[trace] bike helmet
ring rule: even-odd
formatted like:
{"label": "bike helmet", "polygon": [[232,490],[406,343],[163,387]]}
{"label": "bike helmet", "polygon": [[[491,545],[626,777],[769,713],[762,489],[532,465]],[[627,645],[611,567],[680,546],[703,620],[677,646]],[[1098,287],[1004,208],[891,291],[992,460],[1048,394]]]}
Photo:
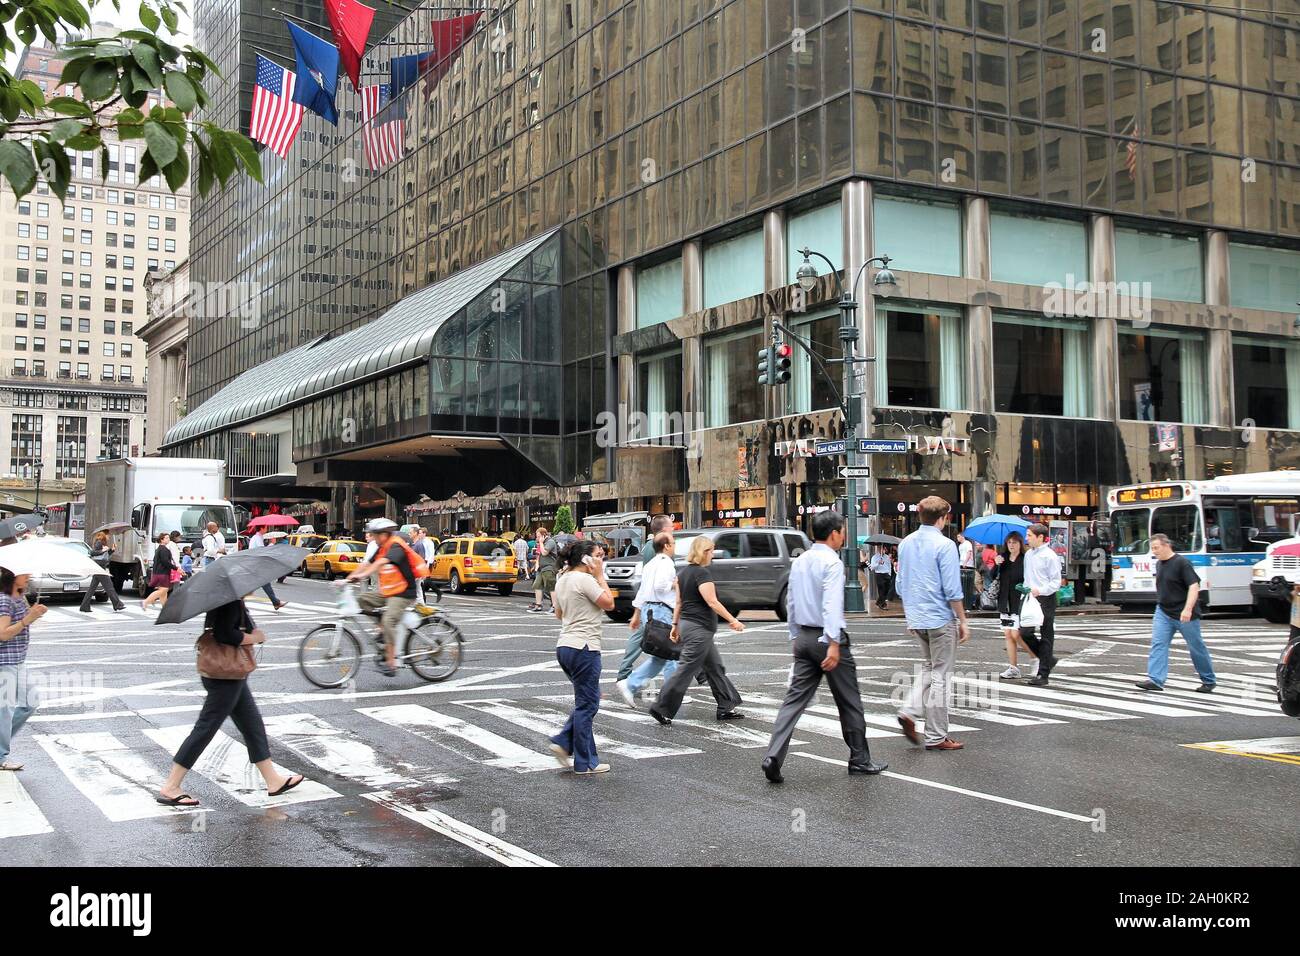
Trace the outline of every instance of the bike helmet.
{"label": "bike helmet", "polygon": [[399,526],[393,521],[386,518],[378,518],[370,520],[367,525],[365,531],[372,533],[378,533],[391,532],[396,530]]}

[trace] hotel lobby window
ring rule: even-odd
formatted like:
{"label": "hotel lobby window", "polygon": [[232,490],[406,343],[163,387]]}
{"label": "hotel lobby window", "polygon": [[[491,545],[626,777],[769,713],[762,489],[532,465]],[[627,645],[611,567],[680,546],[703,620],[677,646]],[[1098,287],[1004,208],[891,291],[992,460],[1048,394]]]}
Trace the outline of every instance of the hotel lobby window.
{"label": "hotel lobby window", "polygon": [[956,409],[964,407],[963,379],[964,355],[962,318],[958,311],[890,304],[886,306],[878,301],[875,318],[876,354],[884,359],[874,362],[875,374],[876,404],[881,406]]}
{"label": "hotel lobby window", "polygon": [[991,278],[996,281],[1038,286],[1053,282],[1066,285],[1072,276],[1075,281],[1086,280],[1089,275],[1087,229],[1083,222],[1056,218],[1043,218],[1010,211],[993,211],[990,216]]}
{"label": "hotel lobby window", "polygon": [[764,291],[764,254],[763,233],[760,228],[729,239],[705,245],[703,252],[703,304],[705,308],[711,308],[730,302],[760,294]]}
{"label": "hotel lobby window", "polygon": [[993,336],[995,409],[999,413],[1077,417],[1089,417],[1089,343],[1087,323],[1025,316],[996,315]]}
{"label": "hotel lobby window", "polygon": [[1114,230],[1116,282],[1130,283],[1150,283],[1152,298],[1192,302],[1204,302],[1203,267],[1201,245],[1199,238],[1167,233],[1151,232],[1117,226]]}
{"label": "hotel lobby window", "polygon": [[893,269],[914,272],[953,276],[961,276],[961,219],[959,207],[951,202],[928,202],[889,196],[877,195],[873,199],[874,254],[891,256]]}
{"label": "hotel lobby window", "polygon": [[1154,328],[1131,330],[1121,328],[1118,346],[1120,418],[1132,420],[1204,424],[1206,415],[1205,338],[1202,332],[1184,332]]}
{"label": "hotel lobby window", "polygon": [[706,427],[712,428],[730,424],[757,420],[763,417],[763,387],[758,384],[756,372],[758,350],[764,346],[763,327],[759,327],[716,337],[704,341],[706,412]]}
{"label": "hotel lobby window", "polygon": [[643,328],[676,318],[683,314],[682,260],[679,256],[657,265],[638,269],[636,280],[636,328]]}
{"label": "hotel lobby window", "polygon": [[644,430],[631,438],[654,438],[679,432],[682,428],[680,416],[682,401],[682,354],[680,348],[671,351],[637,358],[637,410],[646,416]]}
{"label": "hotel lobby window", "polygon": [[825,370],[811,359],[800,345],[792,341],[791,380],[787,390],[787,413],[798,414],[839,407],[838,391],[842,384],[842,368],[830,362],[840,358],[842,349],[838,334],[840,315],[838,309],[806,317],[793,313],[786,318],[793,332],[807,342],[825,365]]}
{"label": "hotel lobby window", "polygon": [[1233,335],[1233,373],[1235,396],[1235,424],[1239,426],[1249,418],[1255,426],[1267,428],[1300,429],[1300,343],[1270,338]]}
{"label": "hotel lobby window", "polygon": [[1295,312],[1297,303],[1300,299],[1300,252],[1234,243],[1229,245],[1230,271],[1230,300],[1233,306],[1288,312]]}

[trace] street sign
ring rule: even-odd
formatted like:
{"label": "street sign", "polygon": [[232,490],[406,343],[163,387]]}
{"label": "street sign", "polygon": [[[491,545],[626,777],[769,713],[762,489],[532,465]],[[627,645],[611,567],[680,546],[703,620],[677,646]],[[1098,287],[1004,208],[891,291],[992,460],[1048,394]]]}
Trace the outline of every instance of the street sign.
{"label": "street sign", "polygon": [[904,453],[908,452],[908,443],[906,439],[861,439],[859,443],[859,452],[869,454],[883,454]]}
{"label": "street sign", "polygon": [[819,456],[838,455],[847,453],[847,444],[846,440],[834,440],[832,441],[820,441],[815,443],[815,454]]}
{"label": "street sign", "polygon": [[870,478],[870,466],[845,466],[840,468],[838,474],[841,479],[866,479]]}

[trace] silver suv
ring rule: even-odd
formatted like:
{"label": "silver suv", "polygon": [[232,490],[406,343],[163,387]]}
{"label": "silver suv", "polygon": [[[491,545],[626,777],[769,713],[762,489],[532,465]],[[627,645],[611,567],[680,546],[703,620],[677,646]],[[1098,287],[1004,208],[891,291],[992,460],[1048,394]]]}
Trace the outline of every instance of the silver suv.
{"label": "silver suv", "polygon": [[[714,539],[714,558],[710,566],[720,601],[734,614],[745,609],[774,610],[782,621],[786,618],[786,589],[791,561],[811,545],[801,530],[785,527],[728,528],[718,527],[675,531],[675,561],[679,567],[685,565],[692,538],[703,535]],[[632,602],[640,586],[642,563],[638,557],[606,560],[606,578],[615,598],[615,608],[607,613],[611,619],[622,622],[630,619],[633,612]]]}

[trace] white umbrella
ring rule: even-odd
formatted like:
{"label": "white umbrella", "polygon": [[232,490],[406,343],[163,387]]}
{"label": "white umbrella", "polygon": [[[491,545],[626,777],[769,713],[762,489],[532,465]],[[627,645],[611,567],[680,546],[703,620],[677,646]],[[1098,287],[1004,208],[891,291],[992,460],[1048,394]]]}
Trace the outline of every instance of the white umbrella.
{"label": "white umbrella", "polygon": [[95,563],[78,548],[69,547],[38,539],[27,539],[11,545],[0,547],[0,565],[16,575],[29,574],[63,574],[83,576],[92,575],[110,575],[109,571]]}

